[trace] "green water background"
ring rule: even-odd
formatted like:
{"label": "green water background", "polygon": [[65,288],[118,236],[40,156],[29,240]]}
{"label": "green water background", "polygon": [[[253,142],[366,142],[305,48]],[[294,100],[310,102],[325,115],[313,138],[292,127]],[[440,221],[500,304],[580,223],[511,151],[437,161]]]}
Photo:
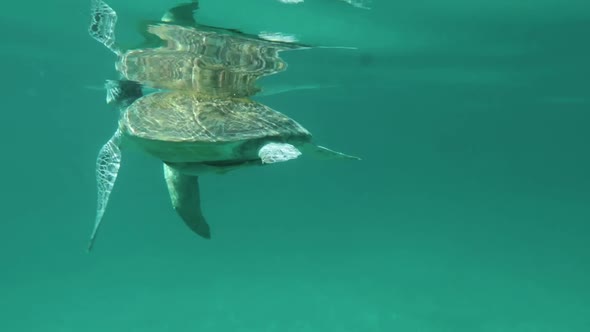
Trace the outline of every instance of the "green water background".
{"label": "green water background", "polygon": [[[310,84],[339,86],[280,94],[259,100],[297,120],[312,132],[320,144],[364,158],[359,162],[319,161],[308,157],[280,165],[202,178],[202,204],[213,231],[213,240],[205,241],[192,235],[171,209],[159,162],[137,153],[126,154],[94,253],[84,252],[96,208],[94,165],[97,151],[115,129],[116,113],[104,104],[104,93],[90,88],[114,76],[113,55],[87,35],[88,2],[59,0],[51,2],[10,2],[0,14],[3,39],[0,54],[2,73],[2,215],[0,225],[0,331],[345,331],[590,332],[590,181],[589,132],[590,80],[590,4],[586,1],[402,1],[375,1],[372,11],[361,10],[337,1],[317,0],[290,6],[273,1],[202,0],[202,19],[209,23],[251,31],[273,30],[298,34],[302,40],[330,46],[359,46],[359,50],[315,50],[285,54],[289,70],[270,79],[270,86]],[[158,16],[175,1],[109,1],[120,14],[119,38],[134,38],[134,19]]]}

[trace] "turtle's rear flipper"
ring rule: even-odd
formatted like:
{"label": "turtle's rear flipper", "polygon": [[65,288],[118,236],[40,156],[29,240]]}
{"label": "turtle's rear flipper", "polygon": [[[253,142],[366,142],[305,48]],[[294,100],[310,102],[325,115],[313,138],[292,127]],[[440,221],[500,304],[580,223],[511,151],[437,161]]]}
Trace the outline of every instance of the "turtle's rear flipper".
{"label": "turtle's rear flipper", "polygon": [[144,38],[144,42],[137,47],[143,48],[151,48],[162,47],[167,44],[162,43],[162,39],[150,32],[150,26],[158,25],[163,22],[169,24],[187,27],[193,27],[197,25],[194,14],[199,7],[198,1],[195,0],[191,2],[179,5],[170,9],[166,12],[164,14],[160,20],[145,19],[139,20],[137,25],[138,31]]}
{"label": "turtle's rear flipper", "polygon": [[115,28],[117,20],[117,14],[111,7],[101,0],[91,0],[91,21],[88,30],[90,36],[98,41],[115,53],[119,55],[119,51],[115,43]]}
{"label": "turtle's rear flipper", "polygon": [[173,207],[190,229],[202,237],[208,239],[211,237],[210,228],[202,214],[200,203],[200,194],[198,176],[188,175],[184,174],[165,164],[164,165],[164,174]]}
{"label": "turtle's rear flipper", "polygon": [[307,144],[304,148],[304,153],[308,153],[319,159],[344,159],[361,160],[361,158],[354,156],[335,151],[319,145]]}
{"label": "turtle's rear flipper", "polygon": [[120,133],[118,130],[113,136],[101,149],[98,155],[96,165],[97,190],[98,194],[96,216],[94,225],[88,246],[88,252],[92,249],[104,214],[106,209],[110,194],[112,191],[117,177],[121,162],[121,152],[119,147]]}
{"label": "turtle's rear flipper", "polygon": [[193,26],[197,24],[194,18],[194,13],[199,7],[198,1],[194,0],[192,2],[179,5],[170,9],[165,13],[161,19],[162,22],[172,23],[178,25],[189,26]]}

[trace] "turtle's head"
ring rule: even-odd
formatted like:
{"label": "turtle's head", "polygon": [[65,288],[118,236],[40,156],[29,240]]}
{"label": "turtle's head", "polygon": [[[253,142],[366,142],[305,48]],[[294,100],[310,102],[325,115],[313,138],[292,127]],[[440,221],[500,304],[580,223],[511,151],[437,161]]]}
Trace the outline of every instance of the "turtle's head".
{"label": "turtle's head", "polygon": [[105,84],[105,88],[107,92],[107,103],[109,104],[113,103],[118,106],[123,107],[127,107],[136,100],[142,97],[143,95],[142,85],[138,82],[127,80],[107,80]]}

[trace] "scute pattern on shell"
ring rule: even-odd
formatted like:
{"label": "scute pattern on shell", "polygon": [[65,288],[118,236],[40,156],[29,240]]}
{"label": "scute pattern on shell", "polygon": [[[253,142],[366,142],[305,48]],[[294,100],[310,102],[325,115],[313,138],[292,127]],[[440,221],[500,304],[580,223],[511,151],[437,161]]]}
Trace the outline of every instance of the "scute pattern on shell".
{"label": "scute pattern on shell", "polygon": [[146,139],[170,142],[228,142],[261,138],[266,137],[276,137],[309,136],[309,132],[295,121],[284,115],[260,103],[247,99],[239,99],[235,98],[221,99],[205,97],[201,95],[184,91],[154,93],[142,97],[129,106],[122,116],[120,123],[122,131],[130,135]]}
{"label": "scute pattern on shell", "polygon": [[131,50],[121,56],[116,67],[126,79],[136,81],[154,88],[197,91],[207,95],[226,96],[249,96],[259,92],[254,83],[259,77],[274,74],[285,70],[287,65],[279,56],[280,51],[303,47],[296,44],[281,43],[215,31],[199,30],[195,28],[165,24],[148,26],[148,32],[157,36],[168,43],[165,47]]}

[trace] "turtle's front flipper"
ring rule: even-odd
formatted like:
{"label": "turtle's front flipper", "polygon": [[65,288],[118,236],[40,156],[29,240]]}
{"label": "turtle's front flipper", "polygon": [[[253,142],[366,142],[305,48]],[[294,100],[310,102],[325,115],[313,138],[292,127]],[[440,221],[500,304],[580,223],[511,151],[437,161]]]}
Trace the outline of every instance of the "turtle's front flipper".
{"label": "turtle's front flipper", "polygon": [[115,28],[117,20],[117,14],[111,7],[101,0],[91,0],[91,22],[88,29],[89,35],[117,54],[121,53],[115,43]]}
{"label": "turtle's front flipper", "polygon": [[107,206],[108,201],[116,180],[120,166],[121,160],[121,152],[119,147],[120,139],[120,133],[118,130],[113,136],[101,149],[98,155],[96,165],[97,190],[98,192],[96,218],[88,246],[88,252],[92,249],[100,225]]}
{"label": "turtle's front flipper", "polygon": [[184,174],[165,164],[164,165],[164,174],[173,207],[183,220],[188,227],[193,231],[204,238],[211,238],[210,228],[202,214],[200,203],[200,191],[199,187],[198,176]]}

